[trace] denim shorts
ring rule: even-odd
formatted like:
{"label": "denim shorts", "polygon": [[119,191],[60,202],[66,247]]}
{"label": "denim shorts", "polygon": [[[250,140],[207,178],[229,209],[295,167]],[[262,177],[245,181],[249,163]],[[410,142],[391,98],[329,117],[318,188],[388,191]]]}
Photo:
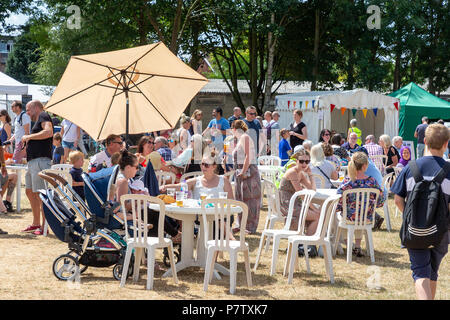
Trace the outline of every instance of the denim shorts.
{"label": "denim shorts", "polygon": [[28,164],[28,169],[25,176],[25,181],[26,189],[32,189],[32,191],[36,193],[41,189],[47,189],[43,179],[38,176],[38,173],[43,170],[51,168],[51,158],[41,157],[28,161],[27,166]]}
{"label": "denim shorts", "polygon": [[72,150],[76,150],[76,148],[74,146],[74,142],[72,142],[64,141],[63,139],[62,144],[63,148]]}
{"label": "denim shorts", "polygon": [[411,264],[412,276],[415,281],[422,278],[427,278],[433,281],[437,281],[438,275],[438,270],[442,260],[448,251],[449,240],[449,236],[448,231],[444,236],[441,242],[438,246],[432,248],[426,249],[408,249]]}

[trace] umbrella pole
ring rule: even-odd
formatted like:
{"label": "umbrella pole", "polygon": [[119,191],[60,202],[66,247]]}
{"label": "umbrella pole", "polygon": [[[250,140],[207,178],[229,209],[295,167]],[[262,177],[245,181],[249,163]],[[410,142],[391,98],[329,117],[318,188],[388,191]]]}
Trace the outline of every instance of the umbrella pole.
{"label": "umbrella pole", "polygon": [[129,90],[125,89],[126,103],[126,129],[125,140],[126,146],[128,149],[129,145],[129,100],[128,91]]}

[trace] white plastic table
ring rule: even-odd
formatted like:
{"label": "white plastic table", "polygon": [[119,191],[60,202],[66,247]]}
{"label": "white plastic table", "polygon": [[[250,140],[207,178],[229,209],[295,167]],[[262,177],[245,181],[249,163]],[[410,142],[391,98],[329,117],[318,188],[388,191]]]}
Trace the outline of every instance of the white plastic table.
{"label": "white plastic table", "polygon": [[22,175],[22,171],[27,170],[27,166],[25,165],[6,165],[6,169],[9,170],[13,170],[17,172],[18,177],[15,192],[16,190],[16,211],[19,213],[21,210],[21,204],[20,206],[21,200],[21,193]]}
{"label": "white plastic table", "polygon": [[[181,220],[183,224],[182,230],[181,249],[181,261],[175,265],[177,272],[189,267],[200,267],[205,268],[206,264],[206,255],[207,253],[204,244],[204,227],[201,218],[201,208],[198,200],[188,199],[183,207],[179,207],[175,204],[165,205],[166,214],[174,219]],[[194,223],[198,214],[201,221],[197,240],[199,244],[197,248],[197,256],[195,260],[193,255],[195,246],[194,239]],[[229,275],[229,270],[216,262],[215,267],[214,275],[217,279],[221,279],[219,272],[225,275]],[[150,209],[157,211],[159,211],[159,204],[150,204]],[[231,209],[232,213],[240,213],[242,210],[239,206]],[[168,277],[172,275],[172,269],[170,268],[167,272],[163,274],[163,277]],[[214,212],[212,208],[211,210],[206,210],[211,212],[209,222],[214,220]],[[212,236],[212,224],[210,223],[210,233]]]}

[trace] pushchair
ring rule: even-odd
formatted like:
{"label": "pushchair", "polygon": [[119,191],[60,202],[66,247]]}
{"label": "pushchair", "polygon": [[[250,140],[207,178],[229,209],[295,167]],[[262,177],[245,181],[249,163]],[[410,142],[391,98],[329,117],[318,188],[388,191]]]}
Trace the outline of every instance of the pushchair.
{"label": "pushchair", "polygon": [[[115,232],[105,228],[98,228],[96,221],[96,216],[68,183],[65,179],[58,175],[44,170],[38,175],[48,183],[49,188],[45,190],[40,190],[40,197],[43,203],[44,215],[51,229],[59,240],[68,243],[69,251],[55,259],[52,269],[55,276],[61,280],[72,280],[84,272],[89,267],[108,267],[113,265],[113,275],[116,280],[120,281],[122,273],[122,268],[126,250],[126,243],[122,237]],[[133,268],[131,267],[127,276],[131,276]],[[71,194],[69,197],[66,191]]]}
{"label": "pushchair", "polygon": [[[83,173],[82,175],[85,185],[84,189],[85,193],[86,201],[91,211],[95,212],[96,225],[100,228],[106,228],[110,230],[124,230],[124,221],[113,212],[118,204],[110,201],[113,192],[111,187],[115,184],[119,171],[119,165],[114,166],[109,168],[105,168],[95,173]],[[174,244],[174,253],[177,264],[181,259],[181,244]],[[166,267],[170,267],[168,250],[165,248],[163,251],[163,262]],[[132,226],[128,226],[129,229]]]}

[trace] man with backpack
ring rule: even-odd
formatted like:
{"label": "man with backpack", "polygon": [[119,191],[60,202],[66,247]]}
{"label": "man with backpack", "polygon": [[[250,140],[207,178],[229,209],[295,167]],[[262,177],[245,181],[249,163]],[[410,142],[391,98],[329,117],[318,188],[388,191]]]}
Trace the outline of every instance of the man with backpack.
{"label": "man with backpack", "polygon": [[16,115],[13,125],[14,127],[14,133],[9,140],[11,142],[15,141],[15,147],[13,155],[13,160],[15,164],[22,164],[23,159],[26,158],[26,149],[24,148],[24,144],[22,140],[22,136],[31,134],[30,133],[31,120],[30,118],[23,109],[21,101],[14,101],[11,106],[12,110]]}
{"label": "man with backpack", "polygon": [[450,173],[450,164],[443,159],[443,155],[447,146],[450,136],[449,129],[440,124],[433,124],[426,127],[424,142],[426,146],[424,156],[416,160],[410,161],[407,166],[403,169],[391,189],[395,196],[395,204],[403,214],[403,222],[400,234],[402,246],[407,248],[411,264],[412,275],[415,282],[416,295],[418,299],[434,299],[436,292],[439,265],[448,251],[449,235]]}

